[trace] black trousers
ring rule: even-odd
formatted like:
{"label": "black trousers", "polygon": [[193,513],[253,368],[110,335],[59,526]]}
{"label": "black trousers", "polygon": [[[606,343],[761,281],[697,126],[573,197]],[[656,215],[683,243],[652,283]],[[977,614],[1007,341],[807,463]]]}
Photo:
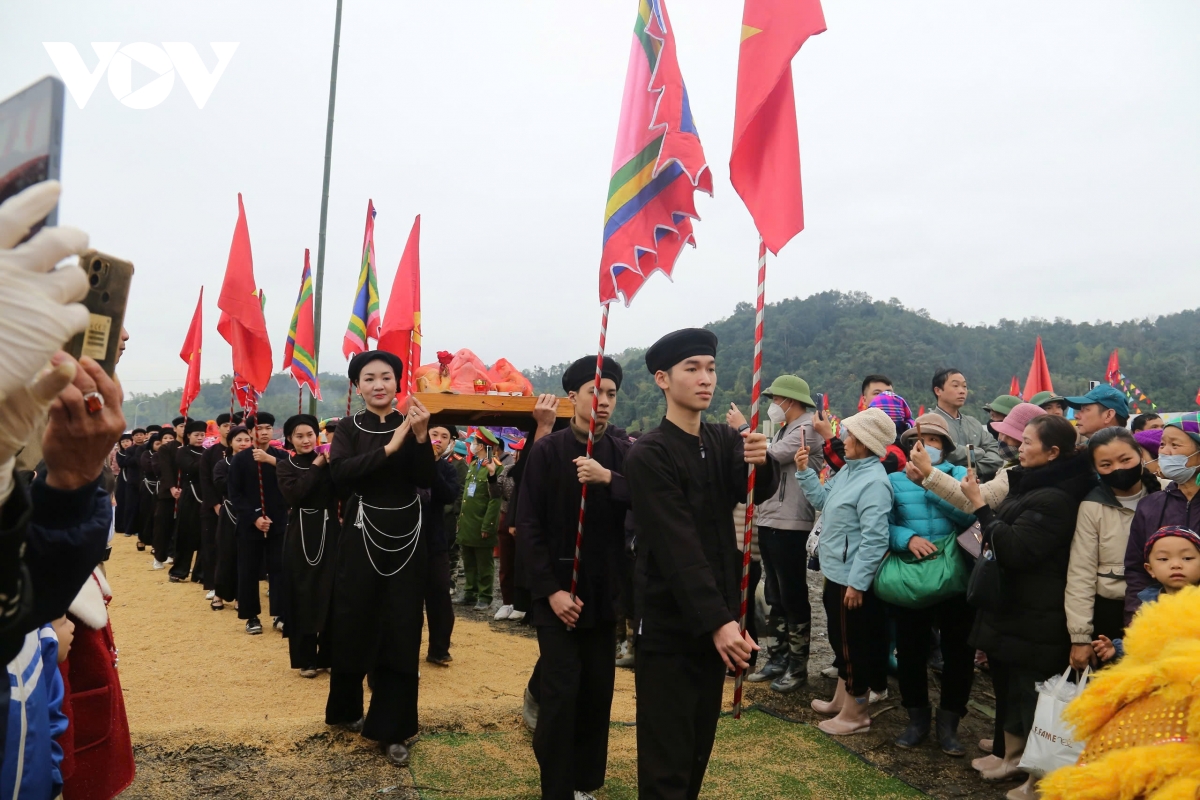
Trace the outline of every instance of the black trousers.
{"label": "black trousers", "polygon": [[218,517],[210,506],[202,506],[200,520],[200,557],[199,561],[203,579],[204,589],[215,592],[216,584],[217,560],[218,556],[217,541]]}
{"label": "black trousers", "polygon": [[[362,735],[366,738],[386,744],[403,743],[418,733],[417,711],[419,676],[415,673],[401,673],[380,665],[371,674],[372,696],[370,707],[367,712]],[[335,669],[331,674],[326,711],[326,723],[331,725],[357,722],[364,717],[363,682],[366,674],[342,672]]]}
{"label": "black trousers", "polygon": [[533,736],[533,747],[540,769],[543,800],[573,800],[575,791],[592,792],[604,785],[607,756],[608,734],[615,677],[613,650],[615,622],[602,622],[593,627],[568,631],[563,624],[537,627],[540,655],[540,705],[537,727]]}
{"label": "black trousers", "polygon": [[267,570],[271,613],[275,616],[282,615],[283,599],[276,590],[282,570],[282,534],[272,532],[272,536],[264,537],[259,529],[251,527],[249,531],[242,530],[237,533],[237,572],[238,618],[247,620],[261,615],[261,605],[259,587],[260,577],[263,567]]}
{"label": "black trousers", "polygon": [[238,553],[236,526],[224,508],[218,520],[217,533],[217,549],[215,590],[218,597],[225,601],[235,601],[238,595]]}
{"label": "black trousers", "polygon": [[923,609],[911,609],[889,606],[895,623],[898,671],[902,702],[904,708],[926,708],[930,706],[928,687],[928,662],[932,639],[932,629],[935,624],[940,632],[940,647],[944,663],[942,675],[939,708],[964,717],[974,674],[974,649],[968,642],[976,612],[966,601],[964,594]]}
{"label": "black trousers", "polygon": [[777,588],[780,608],[772,607],[772,614],[785,616],[789,625],[811,625],[811,610],[807,582],[807,557],[806,546],[809,532],[777,529],[759,525],[759,542],[764,572],[771,575]]}
{"label": "black trousers", "polygon": [[1112,640],[1123,638],[1125,633],[1124,614],[1124,599],[1110,599],[1097,596],[1094,601],[1093,620],[1093,639],[1102,634]]}
{"label": "black trousers", "polygon": [[826,579],[824,584],[823,603],[827,616],[828,635],[839,677],[845,681],[847,691],[854,697],[866,696],[870,689],[886,687],[886,664],[881,672],[878,655],[880,649],[873,643],[886,629],[883,606],[870,589],[863,594],[862,603],[857,609],[848,609],[843,602],[847,587]]}
{"label": "black trousers", "polygon": [[693,654],[652,652],[639,644],[636,655],[637,666],[635,674],[638,771],[638,796],[640,800],[694,800],[698,797],[711,753],[721,706],[726,667],[715,649]]}
{"label": "black trousers", "polygon": [[139,519],[137,531],[139,541],[144,545],[153,546],[154,527],[156,508],[156,502],[153,494],[143,487],[139,491],[139,504],[138,511]]}
{"label": "black trousers", "polygon": [[153,547],[153,556],[157,561],[165,563],[170,553],[175,529],[175,517],[176,501],[168,496],[167,498],[157,497],[154,506]]}
{"label": "black trousers", "polygon": [[429,632],[427,656],[443,658],[448,655],[455,620],[452,602],[449,592],[451,587],[449,554],[443,551],[429,554],[424,607]]}
{"label": "black trousers", "polygon": [[1038,698],[1035,684],[1052,676],[1009,662],[995,660],[989,653],[989,662],[997,704],[996,732],[999,739],[1003,739],[1002,733],[1006,732],[1024,739],[1032,729]]}
{"label": "black trousers", "polygon": [[290,664],[292,669],[327,669],[331,667],[332,661],[331,649],[332,639],[331,632],[327,626],[324,632],[317,634],[288,634],[288,640]]}
{"label": "black trousers", "polygon": [[193,573],[193,560],[197,571],[201,570],[200,561],[195,558],[201,542],[200,507],[194,502],[181,503],[176,521],[176,531],[175,562],[169,571],[171,575],[184,579]]}

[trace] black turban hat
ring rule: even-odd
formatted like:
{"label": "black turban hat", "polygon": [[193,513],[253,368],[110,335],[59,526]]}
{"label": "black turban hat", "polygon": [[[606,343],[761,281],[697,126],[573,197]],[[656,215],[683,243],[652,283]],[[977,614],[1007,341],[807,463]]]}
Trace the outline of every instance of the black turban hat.
{"label": "black turban hat", "polygon": [[[596,356],[585,356],[572,363],[563,373],[562,384],[565,392],[577,392],[586,384],[595,382]],[[623,378],[623,369],[617,361],[606,355],[603,360],[602,371],[602,378],[613,380],[619,391]]]}
{"label": "black turban hat", "polygon": [[118,441],[132,440],[133,436],[133,432],[126,432],[121,434]]}
{"label": "black turban hat", "polygon": [[215,421],[218,426],[229,423],[232,421],[230,413],[222,413],[217,416]]}
{"label": "black turban hat", "polygon": [[195,432],[199,432],[203,433],[207,431],[207,423],[201,420],[189,420],[186,424],[184,430],[185,438]]}
{"label": "black turban hat", "polygon": [[651,374],[668,370],[688,358],[699,356],[716,356],[718,342],[715,334],[705,329],[689,328],[672,332],[662,337],[650,347],[645,356],[646,365]]}
{"label": "black turban hat", "polygon": [[149,432],[143,428],[136,428],[132,430],[132,435],[136,435],[140,433],[142,434],[146,434]]}
{"label": "black turban hat", "polygon": [[382,361],[388,364],[393,370],[398,384],[403,374],[403,364],[399,356],[384,350],[370,350],[355,355],[350,361],[348,371],[348,377],[353,384],[358,385],[360,373],[367,364],[373,361]]}
{"label": "black turban hat", "polygon": [[156,442],[161,441],[162,436],[161,432],[157,430],[150,434],[147,440],[146,445],[152,449],[152,445]]}
{"label": "black turban hat", "polygon": [[258,412],[250,417],[256,427],[260,425],[274,425],[276,421],[275,416],[269,412],[261,411],[263,412]]}
{"label": "black turban hat", "polygon": [[245,415],[245,411],[236,411],[232,416],[230,421],[234,425],[242,425],[244,421]]}
{"label": "black turban hat", "polygon": [[338,419],[331,419],[326,421],[325,426],[325,430],[327,434],[336,432],[337,425],[338,423]]}
{"label": "black turban hat", "polygon": [[187,422],[187,418],[183,416],[178,416],[172,420],[172,427],[178,426]]}
{"label": "black turban hat", "polygon": [[162,427],[158,425],[153,424],[146,426],[146,432],[151,434],[161,431]]}
{"label": "black turban hat", "polygon": [[290,441],[291,436],[296,427],[303,425],[310,426],[315,434],[320,430],[318,421],[315,416],[308,414],[298,414],[290,417],[285,421],[283,429],[285,441]]}

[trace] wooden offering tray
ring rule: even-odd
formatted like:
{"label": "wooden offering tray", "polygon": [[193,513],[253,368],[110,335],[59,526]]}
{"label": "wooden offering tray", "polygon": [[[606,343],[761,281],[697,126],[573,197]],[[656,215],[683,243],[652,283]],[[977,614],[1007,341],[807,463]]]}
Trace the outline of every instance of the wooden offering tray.
{"label": "wooden offering tray", "polygon": [[[456,425],[515,427],[532,430],[535,425],[532,415],[537,399],[533,396],[522,396],[475,394],[416,393],[415,397],[428,409],[434,420]],[[570,398],[560,397],[558,401],[557,415],[558,419],[568,419],[574,415],[574,406]]]}

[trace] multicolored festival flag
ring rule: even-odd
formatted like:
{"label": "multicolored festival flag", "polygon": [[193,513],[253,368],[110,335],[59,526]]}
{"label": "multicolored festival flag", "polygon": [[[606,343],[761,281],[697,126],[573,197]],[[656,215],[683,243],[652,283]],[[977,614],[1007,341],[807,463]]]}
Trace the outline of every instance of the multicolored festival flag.
{"label": "multicolored festival flag", "polygon": [[746,0],[742,19],[733,143],[730,160],[730,180],[751,214],[768,250],[775,254],[804,227],[797,120],[790,61],[809,37],[826,31],[820,0]]}
{"label": "multicolored festival flag", "polygon": [[343,342],[343,355],[348,359],[369,349],[369,339],[378,339],[380,334],[380,304],[376,268],[373,234],[376,212],[373,206],[373,202],[369,199],[360,270],[352,313]]}
{"label": "multicolored festival flag", "polygon": [[265,392],[272,373],[273,361],[264,315],[265,297],[256,285],[253,269],[253,261],[247,221],[240,192],[238,196],[239,213],[218,305],[222,312],[217,329],[232,347],[235,390],[243,407],[253,409],[257,397]]}
{"label": "multicolored festival flag", "polygon": [[664,0],[640,0],[633,36],[605,214],[599,293],[600,304],[612,303],[619,293],[627,306],[650,275],[659,270],[670,277],[685,242],[695,245],[691,220],[698,219],[694,199],[696,189],[712,194],[712,182],[676,56],[675,41]]}
{"label": "multicolored festival flag", "polygon": [[400,383],[398,396],[402,399],[410,392],[416,367],[420,365],[421,351],[420,250],[420,215],[416,216],[397,270],[378,342],[379,349],[389,351],[400,357],[404,366],[404,374]]}
{"label": "multicolored festival flag", "polygon": [[305,248],[305,254],[301,285],[291,321],[285,349],[282,370],[290,370],[299,387],[308,386],[311,394],[319,400],[321,396],[314,357],[313,292],[313,282],[311,274],[309,249]]}
{"label": "multicolored festival flag", "polygon": [[[1106,380],[1111,386],[1121,389],[1129,402],[1130,408],[1136,415],[1141,413],[1139,402],[1149,404],[1152,411],[1157,410],[1157,405],[1140,389],[1125,377],[1119,365],[1119,351],[1115,348],[1110,356],[1106,371]],[[1200,398],[1200,391],[1196,397]]]}
{"label": "multicolored festival flag", "polygon": [[201,287],[199,299],[184,343],[180,353],[181,359],[188,364],[188,368],[180,404],[180,413],[186,417],[190,405],[200,393],[200,375],[203,331],[202,320],[203,286]]}

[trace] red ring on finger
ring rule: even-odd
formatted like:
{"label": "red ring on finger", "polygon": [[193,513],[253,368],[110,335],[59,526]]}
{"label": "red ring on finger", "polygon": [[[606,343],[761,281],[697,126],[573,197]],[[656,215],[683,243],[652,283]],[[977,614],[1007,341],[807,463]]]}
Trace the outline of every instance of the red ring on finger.
{"label": "red ring on finger", "polygon": [[89,414],[99,414],[105,407],[105,402],[103,397],[100,393],[92,391],[83,395],[85,406]]}

